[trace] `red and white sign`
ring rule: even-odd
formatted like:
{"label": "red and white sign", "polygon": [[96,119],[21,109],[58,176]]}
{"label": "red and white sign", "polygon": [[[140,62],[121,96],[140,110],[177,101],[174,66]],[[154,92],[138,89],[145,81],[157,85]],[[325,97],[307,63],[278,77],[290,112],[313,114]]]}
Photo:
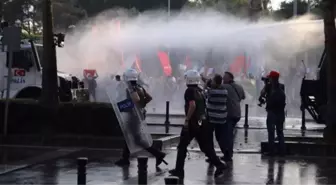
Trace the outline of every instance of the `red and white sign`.
{"label": "red and white sign", "polygon": [[14,72],[14,76],[22,76],[20,77],[25,76],[25,70],[23,69],[15,69]]}
{"label": "red and white sign", "polygon": [[87,77],[89,76],[94,77],[96,74],[96,70],[94,69],[84,69],[83,72],[84,76]]}

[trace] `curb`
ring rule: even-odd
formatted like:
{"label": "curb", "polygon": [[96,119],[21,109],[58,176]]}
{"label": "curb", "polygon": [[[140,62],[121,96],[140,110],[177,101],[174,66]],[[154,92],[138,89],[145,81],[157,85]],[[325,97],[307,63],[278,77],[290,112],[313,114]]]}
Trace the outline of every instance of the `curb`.
{"label": "curb", "polygon": [[[253,126],[249,126],[249,129],[248,127],[247,130],[264,130],[268,128],[264,127],[259,127]],[[148,123],[146,124],[150,127],[151,126],[156,126],[165,127],[165,124],[163,123]],[[316,128],[310,129],[308,128],[304,131],[322,131],[325,129],[321,128]],[[170,123],[169,127],[181,127],[184,125],[182,124]],[[301,128],[287,128],[285,129],[283,130],[290,130],[301,131]],[[246,129],[244,126],[239,126],[241,125],[235,127],[238,129]]]}
{"label": "curb", "polygon": [[[0,146],[27,147],[34,148],[32,147],[39,148],[47,148],[54,149],[67,148],[74,149],[79,148],[84,149],[88,148],[95,149],[122,149],[124,146],[124,137],[103,137],[81,136],[61,136],[49,137],[35,136],[13,135],[6,139],[0,140]],[[174,142],[178,141],[179,138],[180,137],[172,134],[161,134],[153,133],[152,136],[159,136],[155,139],[153,139],[154,147],[155,145],[158,149],[162,149],[170,145]]]}

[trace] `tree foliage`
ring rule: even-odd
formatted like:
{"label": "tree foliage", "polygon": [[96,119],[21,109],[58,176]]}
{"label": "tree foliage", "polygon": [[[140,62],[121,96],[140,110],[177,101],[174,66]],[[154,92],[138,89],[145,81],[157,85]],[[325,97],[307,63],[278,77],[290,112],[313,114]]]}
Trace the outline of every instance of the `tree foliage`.
{"label": "tree foliage", "polygon": [[[320,17],[322,16],[321,0],[314,0],[308,5],[307,1],[305,0],[297,0],[297,14],[298,16],[306,14],[308,11],[308,7],[310,11],[310,12]],[[293,17],[294,3],[294,1],[293,0],[291,1],[283,1],[280,6],[280,9],[275,11],[274,14],[274,16],[280,19],[288,19]]]}

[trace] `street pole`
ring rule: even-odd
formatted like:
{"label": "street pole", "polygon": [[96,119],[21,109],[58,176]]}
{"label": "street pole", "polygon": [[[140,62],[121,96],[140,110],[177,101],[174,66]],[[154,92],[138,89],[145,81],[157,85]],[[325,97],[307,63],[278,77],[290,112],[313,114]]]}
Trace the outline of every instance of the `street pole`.
{"label": "street pole", "polygon": [[[168,0],[168,18],[167,18],[169,22],[170,15],[171,11],[170,13],[171,9],[170,11],[171,7],[171,0]],[[170,59],[170,48],[168,47],[167,56],[168,54],[169,61]]]}
{"label": "street pole", "polygon": [[7,136],[9,111],[9,103],[10,93],[10,87],[12,79],[12,72],[13,56],[13,52],[18,51],[20,51],[21,35],[21,28],[19,27],[8,27],[4,29],[3,34],[3,44],[7,46],[8,57],[8,64],[7,69],[8,67],[7,76],[6,99],[5,106],[4,125],[3,136]]}
{"label": "street pole", "polygon": [[168,0],[168,18],[170,16],[171,2],[171,0]]}
{"label": "street pole", "polygon": [[310,13],[310,2],[312,1],[308,0],[307,1],[307,13]]}
{"label": "street pole", "polygon": [[297,5],[298,1],[299,0],[293,0],[293,16],[294,18],[297,17],[297,13],[298,3]]}
{"label": "street pole", "polygon": [[9,55],[8,62],[9,60],[8,65],[7,80],[6,97],[5,108],[4,123],[4,127],[3,134],[6,138],[7,135],[8,125],[9,102],[10,92],[10,87],[12,79],[12,72],[13,54],[13,50],[10,44],[7,46]]}

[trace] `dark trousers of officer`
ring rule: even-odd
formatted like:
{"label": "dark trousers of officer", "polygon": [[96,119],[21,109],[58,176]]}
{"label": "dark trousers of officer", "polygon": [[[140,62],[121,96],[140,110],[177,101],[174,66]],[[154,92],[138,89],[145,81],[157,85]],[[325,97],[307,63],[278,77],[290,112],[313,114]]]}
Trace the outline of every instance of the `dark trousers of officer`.
{"label": "dark trousers of officer", "polygon": [[280,154],[284,154],[285,151],[284,136],[283,130],[285,118],[285,113],[283,112],[279,112],[281,113],[269,111],[267,113],[267,117],[266,124],[267,122],[268,139],[269,149],[269,153],[272,154],[274,153],[275,137],[275,131],[276,131],[279,143],[279,146],[278,151]]}
{"label": "dark trousers of officer", "polygon": [[[143,148],[155,157],[157,158],[161,158],[164,157],[164,153],[156,149],[152,146],[149,147],[146,141],[145,142],[141,136],[140,126],[131,125],[133,126],[129,126],[128,128],[133,136],[133,140],[135,144]],[[130,157],[130,152],[126,142],[125,143],[122,155],[122,157],[124,160],[128,160]],[[135,123],[139,122],[136,120],[139,119],[135,116],[131,116],[133,117],[130,117],[130,123]],[[144,119],[146,115],[143,111],[143,113]]]}
{"label": "dark trousers of officer", "polygon": [[[162,158],[164,156],[163,152],[161,152],[153,147],[154,146],[149,147],[144,149],[155,157],[158,158]],[[124,150],[123,148],[122,158],[125,160],[129,160],[130,156],[130,152],[126,143],[125,142]]]}
{"label": "dark trousers of officer", "polygon": [[207,157],[209,157],[211,163],[215,165],[215,166],[219,168],[224,166],[224,165],[219,159],[217,156],[213,147],[209,145],[208,136],[204,134],[209,134],[201,130],[207,130],[203,127],[205,126],[200,126],[198,125],[198,121],[190,121],[188,128],[186,128],[182,129],[180,137],[180,141],[178,147],[176,165],[175,170],[178,172],[184,172],[184,168],[185,160],[187,152],[187,148],[191,141],[192,141],[195,137],[200,147],[201,151],[203,151]]}

